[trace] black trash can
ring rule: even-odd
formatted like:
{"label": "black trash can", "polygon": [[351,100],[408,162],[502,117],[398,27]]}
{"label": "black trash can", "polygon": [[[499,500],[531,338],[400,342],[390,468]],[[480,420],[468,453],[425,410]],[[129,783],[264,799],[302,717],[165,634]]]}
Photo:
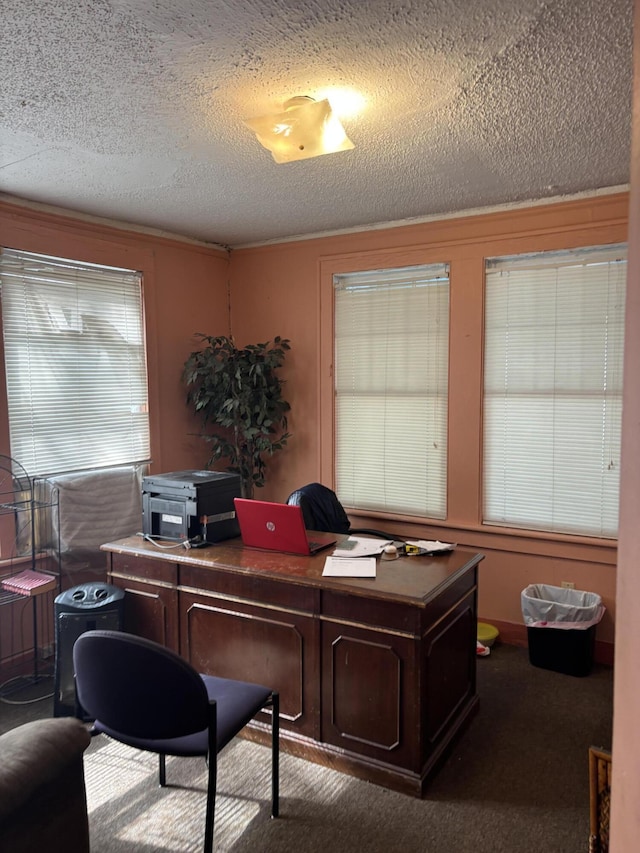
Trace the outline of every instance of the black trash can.
{"label": "black trash can", "polygon": [[122,630],[124,613],[124,591],[107,583],[92,582],[70,588],[57,596],[54,601],[56,634],[56,645],[54,683],[54,716],[73,716],[75,712],[75,692],[72,651],[75,641],[84,632],[97,629],[110,630]]}
{"label": "black trash can", "polygon": [[521,592],[522,613],[527,629],[529,656],[531,665],[561,673],[576,676],[586,676],[591,672],[594,656],[596,628],[605,611],[600,595],[590,592],[542,584],[531,584]]}

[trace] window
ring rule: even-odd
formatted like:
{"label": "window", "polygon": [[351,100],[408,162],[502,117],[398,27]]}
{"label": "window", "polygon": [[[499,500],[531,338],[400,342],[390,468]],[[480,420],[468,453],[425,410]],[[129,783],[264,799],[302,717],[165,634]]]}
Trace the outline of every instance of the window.
{"label": "window", "polygon": [[336,491],[341,502],[350,507],[442,518],[446,516],[449,283],[447,265],[435,265],[354,273],[334,276],[336,443]]}
{"label": "window", "polygon": [[491,259],[486,262],[485,352],[484,373],[484,522],[492,524],[613,538],[617,535],[622,391],[626,246],[617,246]]}
{"label": "window", "polygon": [[150,452],[147,385],[140,274],[133,271],[99,266],[5,249],[0,255],[0,280],[11,455],[33,476],[146,461]]}

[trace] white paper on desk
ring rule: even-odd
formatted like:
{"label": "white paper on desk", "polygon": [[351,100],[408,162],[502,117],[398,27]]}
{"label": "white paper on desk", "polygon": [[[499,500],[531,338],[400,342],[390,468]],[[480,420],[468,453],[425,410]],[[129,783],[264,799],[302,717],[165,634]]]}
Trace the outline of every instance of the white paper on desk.
{"label": "white paper on desk", "polygon": [[326,556],[323,572],[323,576],[336,577],[376,577],[376,561],[375,557],[354,558]]}
{"label": "white paper on desk", "polygon": [[456,546],[451,543],[444,543],[437,540],[414,540],[406,543],[409,544],[415,545],[426,550],[430,553],[435,553],[453,550]]}
{"label": "white paper on desk", "polygon": [[391,543],[392,540],[385,540],[378,538],[351,536],[345,542],[335,548],[333,552],[333,556],[347,558],[373,556],[381,554],[385,546]]}

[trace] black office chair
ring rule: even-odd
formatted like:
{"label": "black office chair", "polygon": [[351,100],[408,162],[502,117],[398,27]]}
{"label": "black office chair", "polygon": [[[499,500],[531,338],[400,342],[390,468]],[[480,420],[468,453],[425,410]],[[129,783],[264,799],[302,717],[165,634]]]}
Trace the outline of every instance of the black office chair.
{"label": "black office chair", "polygon": [[270,706],[272,710],[272,816],[277,818],[279,806],[279,694],[260,685],[199,674],[194,668],[180,657],[157,643],[119,631],[93,630],[82,634],[73,645],[73,656],[78,707],[93,721],[92,734],[103,733],[134,748],[159,753],[159,783],[164,787],[166,783],[165,755],[186,756],[204,756],[208,763],[208,779],[204,845],[205,853],[212,851],[217,773],[217,755],[260,710]]}
{"label": "black office chair", "polygon": [[364,528],[351,528],[349,519],[335,492],[318,482],[308,484],[298,489],[289,495],[287,503],[301,506],[306,528],[311,530],[353,534],[365,534],[390,540],[398,540],[402,538],[395,534],[390,534],[380,530]]}

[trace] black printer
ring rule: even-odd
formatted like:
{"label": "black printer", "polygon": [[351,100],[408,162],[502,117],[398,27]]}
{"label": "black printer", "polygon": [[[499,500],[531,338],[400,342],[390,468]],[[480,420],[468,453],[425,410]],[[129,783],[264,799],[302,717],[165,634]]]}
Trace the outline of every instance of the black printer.
{"label": "black printer", "polygon": [[239,529],[235,514],[234,497],[241,497],[241,480],[238,474],[201,470],[187,470],[146,476],[142,480],[143,533],[150,537],[187,542],[194,547],[217,542],[238,536]]}

